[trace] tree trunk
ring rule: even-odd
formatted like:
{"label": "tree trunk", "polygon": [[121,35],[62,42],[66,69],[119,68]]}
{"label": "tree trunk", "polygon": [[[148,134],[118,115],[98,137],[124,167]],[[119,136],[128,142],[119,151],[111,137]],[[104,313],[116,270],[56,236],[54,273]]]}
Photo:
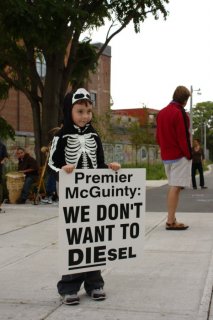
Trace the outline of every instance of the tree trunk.
{"label": "tree trunk", "polygon": [[62,79],[63,59],[59,57],[54,53],[47,61],[47,73],[45,79],[45,84],[43,96],[42,122],[42,130],[41,141],[42,145],[49,145],[50,141],[49,131],[53,128],[58,126],[59,122],[59,117],[61,113],[60,111],[61,103],[62,98],[60,97],[61,93],[60,91],[61,87]]}
{"label": "tree trunk", "polygon": [[41,158],[40,154],[41,144],[41,133],[40,116],[40,106],[39,102],[33,101],[31,101],[31,104],[33,116],[34,138],[35,136],[35,152],[36,158],[39,164],[41,164]]}

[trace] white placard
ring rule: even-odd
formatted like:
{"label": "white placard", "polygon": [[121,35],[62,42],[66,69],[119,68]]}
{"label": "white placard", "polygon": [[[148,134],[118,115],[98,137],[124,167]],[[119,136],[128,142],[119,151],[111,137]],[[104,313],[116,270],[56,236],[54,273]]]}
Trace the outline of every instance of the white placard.
{"label": "white placard", "polygon": [[145,169],[121,169],[116,172],[109,169],[75,169],[72,174],[68,174],[61,169],[59,176],[59,274],[67,274],[99,270],[125,263],[134,264],[142,261],[143,248],[144,244],[145,204]]}

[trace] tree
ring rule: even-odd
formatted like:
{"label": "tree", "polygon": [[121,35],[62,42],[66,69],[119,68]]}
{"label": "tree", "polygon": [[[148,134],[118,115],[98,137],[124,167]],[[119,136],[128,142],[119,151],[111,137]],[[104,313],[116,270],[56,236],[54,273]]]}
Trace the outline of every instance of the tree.
{"label": "tree", "polygon": [[206,145],[209,150],[210,159],[213,160],[213,143],[212,145],[213,137],[213,102],[209,101],[205,102],[202,102],[197,104],[195,108],[193,110],[193,130],[194,128],[193,136],[199,139],[200,139],[201,143],[204,144],[204,135],[206,139]]}
{"label": "tree", "polygon": [[103,142],[108,143],[112,143],[115,141],[116,137],[115,133],[113,129],[112,119],[112,115],[110,111],[100,115],[94,114],[93,120],[92,122],[94,127],[98,132]]}
{"label": "tree", "polygon": [[9,124],[8,123],[4,118],[0,117],[0,139],[5,139],[5,140],[9,138],[13,140],[15,139],[15,132],[12,126]]}
{"label": "tree", "polygon": [[147,145],[148,153],[147,151],[148,158],[147,156],[148,167],[149,169],[149,148],[150,144],[155,144],[155,140],[154,133],[152,126],[149,122],[149,114],[148,110],[145,105],[142,109],[143,109],[143,120],[140,124],[139,121],[130,122],[129,126],[128,127],[128,132],[130,136],[130,140],[132,145],[135,147],[136,159],[136,166],[137,164],[137,157],[138,151],[143,145]]}
{"label": "tree", "polygon": [[130,123],[128,128],[128,132],[130,136],[129,138],[131,143],[134,147],[135,149],[135,153],[136,165],[137,167],[137,159],[138,151],[144,144],[144,137],[142,129],[140,126],[138,121],[135,121]]}
{"label": "tree", "polygon": [[[115,0],[17,0],[0,0],[0,71],[1,83],[5,90],[12,87],[23,92],[30,102],[32,109],[34,130],[36,142],[36,153],[39,158],[41,145],[47,145],[48,130],[58,125],[60,114],[62,109],[63,99],[69,84],[74,88],[83,83],[84,79],[88,77],[89,71],[94,71],[99,57],[110,41],[114,37],[126,27],[132,21],[134,25],[135,32],[139,32],[141,23],[151,14],[157,19],[161,13],[165,19],[167,14],[164,4],[170,0],[125,0],[121,1]],[[103,44],[97,51],[91,44],[92,36],[81,39],[87,30],[91,35],[93,30],[103,26],[108,19],[111,24]],[[36,66],[38,59],[46,62],[46,74],[45,79],[39,76]]]}

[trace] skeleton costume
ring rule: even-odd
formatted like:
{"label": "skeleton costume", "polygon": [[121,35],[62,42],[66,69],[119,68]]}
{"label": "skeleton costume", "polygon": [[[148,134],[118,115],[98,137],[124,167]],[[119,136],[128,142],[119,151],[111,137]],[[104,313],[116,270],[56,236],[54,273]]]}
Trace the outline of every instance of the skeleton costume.
{"label": "skeleton costume", "polygon": [[[72,103],[73,96],[70,92],[65,98],[64,105],[64,126],[59,132],[53,139],[50,152],[49,162],[49,166],[53,171],[58,172],[63,165],[69,164],[73,164],[77,168],[87,169],[90,168],[108,168],[104,161],[104,154],[102,144],[99,135],[89,122],[84,128],[77,127],[73,122],[71,117]],[[79,100],[75,100],[75,102]]]}
{"label": "skeleton costume", "polygon": [[[89,93],[84,89],[82,88],[77,90],[74,94],[70,93],[67,94],[64,101],[64,124],[62,128],[53,139],[51,147],[48,166],[54,171],[58,173],[61,167],[67,164],[73,164],[77,169],[98,168],[108,168],[104,161],[104,154],[102,144],[97,132],[89,122],[85,127],[81,128],[74,124],[71,116],[73,105],[79,100],[87,100],[92,103]],[[104,282],[100,271],[91,271],[93,272],[88,272],[70,275],[63,275],[57,285],[59,294],[62,296],[76,294],[80,289],[82,283],[84,282],[84,287],[89,296],[93,290],[96,289],[103,288]]]}

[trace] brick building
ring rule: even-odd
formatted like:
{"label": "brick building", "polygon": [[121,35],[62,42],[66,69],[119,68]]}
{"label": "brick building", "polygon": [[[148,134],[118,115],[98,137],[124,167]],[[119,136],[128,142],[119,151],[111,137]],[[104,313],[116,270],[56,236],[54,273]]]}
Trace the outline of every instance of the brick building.
{"label": "brick building", "polygon": [[112,110],[112,118],[113,124],[116,129],[119,136],[120,137],[118,137],[120,141],[126,141],[128,140],[128,136],[127,129],[130,124],[134,122],[138,122],[141,128],[149,128],[150,134],[154,135],[155,137],[156,123],[156,117],[159,111],[159,110],[148,108],[132,108],[130,109],[122,109]]}
{"label": "brick building", "polygon": [[[4,118],[14,129],[17,135],[26,136],[33,136],[33,125],[31,105],[26,97],[22,92],[11,89],[7,100],[0,100],[0,116]],[[100,58],[98,62],[98,66],[95,74],[91,73],[88,82],[86,83],[86,87],[91,94],[92,98],[94,102],[94,110],[99,114],[109,110],[110,108],[110,94],[111,60],[111,47],[107,46]],[[101,46],[101,43],[97,43],[93,45],[98,48]]]}

